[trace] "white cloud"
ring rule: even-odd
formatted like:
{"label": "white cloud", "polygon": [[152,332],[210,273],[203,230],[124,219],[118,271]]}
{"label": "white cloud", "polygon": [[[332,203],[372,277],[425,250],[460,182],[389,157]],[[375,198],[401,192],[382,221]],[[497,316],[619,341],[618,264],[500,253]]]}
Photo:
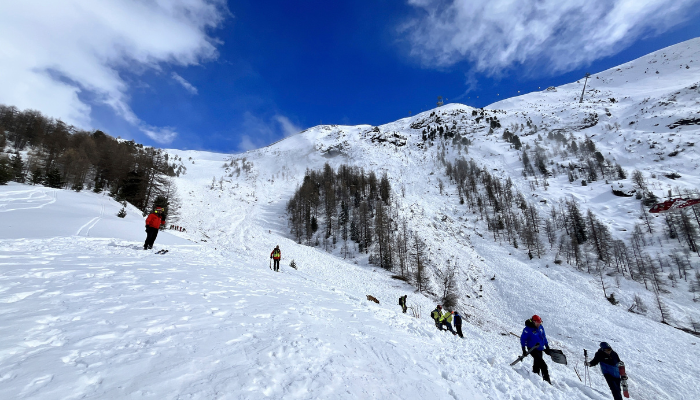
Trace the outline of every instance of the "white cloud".
{"label": "white cloud", "polygon": [[180,84],[188,91],[193,94],[198,94],[198,91],[196,87],[195,87],[189,82],[183,78],[178,74],[174,72],[172,74],[172,78]]}
{"label": "white cloud", "polygon": [[239,150],[246,151],[259,148],[299,132],[303,129],[292,123],[288,117],[278,114],[272,117],[271,120],[266,120],[256,116],[249,112],[245,112],[242,127],[243,134],[240,142],[238,146]]}
{"label": "white cloud", "polygon": [[173,128],[167,127],[155,127],[147,125],[141,124],[140,128],[142,132],[155,141],[161,143],[168,143],[172,142],[177,135]]}
{"label": "white cloud", "polygon": [[274,118],[279,124],[285,137],[287,137],[297,133],[303,130],[297,126],[290,121],[287,117],[280,115],[276,115]]}
{"label": "white cloud", "polygon": [[411,53],[428,66],[446,67],[464,61],[470,62],[476,69],[489,75],[500,75],[504,69],[519,64],[543,66],[550,71],[559,72],[569,71],[598,59],[615,54],[642,36],[660,33],[684,21],[697,10],[698,0],[408,0],[409,4],[420,10],[420,16],[403,25],[399,31],[407,34],[411,45]]}
{"label": "white cloud", "polygon": [[241,138],[238,148],[243,152],[253,150],[262,147],[258,144],[253,142],[253,140],[247,135],[242,135]]}
{"label": "white cloud", "polygon": [[136,116],[129,105],[129,85],[119,73],[140,73],[149,69],[158,70],[169,64],[186,66],[217,58],[216,43],[206,31],[219,25],[227,12],[224,0],[24,0],[22,1],[0,1],[0,103],[39,110],[51,117],[61,118],[66,122],[84,128],[91,127],[90,105],[84,98],[109,106],[119,115],[155,140],[164,143],[171,141],[177,134],[170,128],[157,128],[149,126]]}

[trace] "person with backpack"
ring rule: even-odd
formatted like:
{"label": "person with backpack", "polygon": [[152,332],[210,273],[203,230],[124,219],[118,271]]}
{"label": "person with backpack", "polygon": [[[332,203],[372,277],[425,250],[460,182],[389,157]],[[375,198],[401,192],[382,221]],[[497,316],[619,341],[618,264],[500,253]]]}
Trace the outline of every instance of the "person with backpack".
{"label": "person with backpack", "polygon": [[433,319],[438,330],[443,330],[440,321],[443,315],[442,311],[442,307],[441,305],[437,305],[436,309],[431,312],[431,316]]}
{"label": "person with backpack", "polygon": [[163,208],[159,207],[155,207],[154,211],[147,217],[146,222],[146,229],[147,237],[144,244],[144,250],[152,249],[155,240],[158,234],[159,229],[163,221],[162,220],[161,216],[163,213]]}
{"label": "person with backpack", "polygon": [[402,308],[403,313],[406,313],[407,311],[407,303],[406,305],[407,299],[407,295],[406,295],[399,297],[399,301],[398,303]]}
{"label": "person with backpack", "polygon": [[279,270],[279,264],[281,257],[281,252],[278,244],[273,250],[270,256],[274,263],[273,270],[278,272]]}
{"label": "person with backpack", "polygon": [[592,360],[586,366],[592,367],[599,364],[602,372],[613,396],[614,400],[622,400],[621,387],[621,377],[618,364],[620,363],[620,359],[618,355],[607,342],[601,342],[600,347]]}
{"label": "person with backpack", "polygon": [[547,365],[543,359],[542,352],[549,353],[549,347],[544,328],[542,325],[542,319],[537,315],[533,315],[530,319],[526,320],[524,328],[520,338],[523,354],[526,355],[529,350],[537,346],[530,354],[534,360],[532,372],[539,375],[541,370],[543,380],[551,384]]}
{"label": "person with backpack", "polygon": [[456,311],[455,310],[453,315],[454,321],[454,325],[456,329],[457,335],[461,338],[463,338],[462,327],[462,318],[460,314]]}

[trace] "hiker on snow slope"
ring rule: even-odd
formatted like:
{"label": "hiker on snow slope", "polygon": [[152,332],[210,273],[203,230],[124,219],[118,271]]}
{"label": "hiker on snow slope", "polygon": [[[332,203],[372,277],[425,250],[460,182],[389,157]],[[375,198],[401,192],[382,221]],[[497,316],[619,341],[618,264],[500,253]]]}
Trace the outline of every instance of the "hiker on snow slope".
{"label": "hiker on snow slope", "polygon": [[275,271],[279,271],[279,264],[281,257],[281,251],[279,247],[279,245],[277,245],[273,250],[271,253],[270,258],[273,259],[274,263],[273,270]]}
{"label": "hiker on snow slope", "polygon": [[462,331],[462,318],[460,314],[456,311],[455,310],[453,315],[454,321],[454,325],[456,329],[457,334],[460,338],[464,338]]}
{"label": "hiker on snow slope", "polygon": [[441,305],[437,305],[435,311],[434,309],[431,313],[432,320],[433,319],[438,330],[442,330],[440,319],[441,319],[443,315],[442,312],[442,307]]}
{"label": "hiker on snow slope", "polygon": [[158,231],[163,221],[162,220],[161,216],[163,212],[163,208],[157,206],[154,211],[148,216],[145,223],[146,225],[146,229],[147,237],[144,244],[144,250],[152,249],[155,240],[158,234]]}
{"label": "hiker on snow slope", "polygon": [[542,325],[542,319],[537,315],[533,315],[531,319],[526,320],[524,328],[520,338],[523,354],[523,355],[527,354],[527,351],[539,344],[530,354],[534,358],[533,368],[533,372],[537,374],[541,371],[543,380],[551,384],[547,364],[543,361],[543,349],[545,353],[549,352],[549,347],[544,328]]}
{"label": "hiker on snow slope", "polygon": [[399,298],[399,303],[398,303],[402,308],[403,313],[406,313],[407,311],[407,295],[405,295],[400,297]]}
{"label": "hiker on snow slope", "polygon": [[620,361],[618,354],[612,350],[611,346],[606,342],[600,342],[600,348],[596,353],[593,359],[586,365],[592,367],[600,363],[601,370],[615,400],[622,400],[621,389],[621,377],[618,365]]}
{"label": "hiker on snow slope", "polygon": [[453,315],[454,311],[450,312],[451,311],[446,311],[443,315],[440,320],[441,326],[446,326],[449,331],[454,335],[458,334],[453,330],[452,325]]}

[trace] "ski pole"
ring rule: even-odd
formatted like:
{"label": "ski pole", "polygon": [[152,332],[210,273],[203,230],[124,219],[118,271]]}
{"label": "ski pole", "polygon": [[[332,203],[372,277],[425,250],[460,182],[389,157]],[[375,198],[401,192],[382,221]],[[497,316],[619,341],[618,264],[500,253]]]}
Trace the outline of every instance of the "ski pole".
{"label": "ski pole", "polygon": [[588,350],[584,349],[584,356],[585,360],[584,364],[585,368],[584,377],[584,386],[588,381],[588,385],[590,388],[590,379],[588,366],[587,355],[587,351]]}
{"label": "ski pole", "polygon": [[270,267],[268,268],[272,269],[271,264],[272,260],[270,258]]}

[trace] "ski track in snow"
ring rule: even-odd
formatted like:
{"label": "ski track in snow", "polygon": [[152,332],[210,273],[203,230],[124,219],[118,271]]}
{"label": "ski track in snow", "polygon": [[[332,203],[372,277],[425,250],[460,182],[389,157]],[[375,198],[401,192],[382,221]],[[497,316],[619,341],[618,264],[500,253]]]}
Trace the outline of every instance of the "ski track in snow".
{"label": "ski track in snow", "polygon": [[39,209],[56,202],[56,190],[44,188],[43,187],[30,190],[15,191],[5,192],[0,195],[0,212],[8,212],[20,210],[35,209]]}
{"label": "ski track in snow", "polygon": [[[366,136],[372,127],[320,126],[242,156],[254,164],[251,170],[226,179],[223,189],[210,189],[211,179],[225,174],[221,164],[231,156],[204,152],[169,150],[187,160],[187,174],[175,180],[183,202],[181,223],[188,232],[160,232],[153,251],[140,250],[145,235],[141,213],[130,205],[124,220],[115,216],[121,205],[107,196],[13,184],[0,188],[0,399],[112,399],[146,397],[164,399],[422,399],[600,400],[612,397],[598,368],[591,368],[592,388],[579,382],[574,366],[583,378],[583,347],[592,355],[600,341],[609,341],[627,365],[632,399],[694,400],[700,397],[698,386],[700,339],[656,322],[653,313],[643,317],[607,303],[594,277],[564,265],[550,265],[553,254],[535,261],[506,243],[495,242],[481,221],[466,209],[449,183],[440,195],[437,180],[449,181],[435,159],[435,148],[419,150],[409,124],[428,116],[428,112],[381,126],[381,131],[405,133],[410,145],[399,149],[385,143],[373,144]],[[289,237],[284,208],[308,168],[321,168],[326,161],[335,167],[344,162],[389,175],[395,196],[405,187],[397,207],[428,245],[434,266],[458,263],[464,340],[436,330],[429,316],[436,301],[366,262],[368,256],[355,252],[345,260],[338,249],[299,245]],[[637,204],[633,199],[611,198],[609,184],[572,185],[563,177],[553,177],[547,192],[530,192],[529,182],[518,177],[523,164],[505,142],[476,134],[468,155],[500,176],[513,176],[515,186],[534,201],[545,198],[550,203],[571,194],[587,207],[594,207],[619,236],[633,222],[626,211]],[[599,99],[617,95],[621,101],[609,106],[620,121],[647,97],[661,97],[700,79],[694,69],[678,69],[670,63],[659,76],[642,74],[640,66],[669,64],[657,54],[594,76],[588,83]],[[519,336],[525,319],[535,313],[542,315],[551,347],[563,349],[570,365],[549,364],[553,387],[531,372],[531,357],[511,368],[508,364],[520,354]],[[550,124],[556,119],[574,121],[582,107],[603,107],[570,103],[577,86],[571,83],[551,92],[535,93],[497,103],[492,108],[526,109],[538,124]],[[656,151],[633,145],[636,132],[622,128],[600,140],[600,148],[631,164]],[[676,160],[660,160],[647,169],[658,171],[684,164],[687,188],[698,183],[693,146]],[[641,284],[622,279],[615,291],[623,305],[635,291],[649,299]],[[678,295],[668,300],[677,315],[698,313],[688,296]],[[269,252],[279,243],[283,257],[279,274],[269,270]],[[409,306],[422,310],[420,319],[401,313],[396,299],[407,293]],[[440,112],[472,112],[468,106],[447,105]],[[695,58],[699,40],[682,53]],[[511,114],[502,118],[504,124],[525,120]],[[672,122],[679,117],[663,108],[665,121]],[[630,78],[636,86],[619,83],[621,76]],[[684,141],[699,135],[697,131],[687,130]],[[323,152],[341,147],[341,157]],[[365,295],[377,296],[381,304],[366,301]],[[540,119],[532,110],[547,106]],[[684,113],[693,99],[677,106]],[[293,258],[300,269],[288,268]],[[167,255],[153,253],[168,248]]]}

